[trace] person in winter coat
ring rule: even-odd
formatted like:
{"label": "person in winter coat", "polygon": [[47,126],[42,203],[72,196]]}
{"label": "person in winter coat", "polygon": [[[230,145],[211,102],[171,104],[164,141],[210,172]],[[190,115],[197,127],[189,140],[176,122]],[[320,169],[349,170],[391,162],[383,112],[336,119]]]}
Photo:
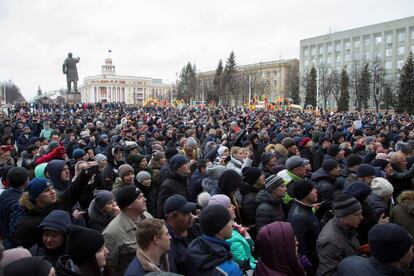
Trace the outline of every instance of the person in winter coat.
{"label": "person in winter coat", "polygon": [[118,175],[118,170],[121,165],[124,164],[124,152],[123,148],[119,145],[116,144],[108,148],[107,159],[107,163],[103,171],[102,170],[103,186],[105,190],[111,191],[113,187],[112,187],[115,180]]}
{"label": "person in winter coat", "polygon": [[411,273],[406,273],[413,259],[413,238],[405,229],[398,225],[391,223],[385,224],[377,224],[369,231],[369,243],[371,254],[372,256],[368,259],[357,256],[351,256],[346,258],[339,264],[337,274],[339,276],[386,276],[390,275],[395,276],[411,275]]}
{"label": "person in winter coat", "polygon": [[319,264],[317,274],[322,276],[327,275],[335,275],[339,262],[349,256],[357,254],[360,244],[356,236],[356,230],[362,219],[362,212],[361,205],[358,200],[346,194],[342,194],[335,199],[334,206],[335,215],[323,228],[317,240],[316,246],[319,259]]}
{"label": "person in winter coat", "polygon": [[65,211],[61,210],[52,210],[43,220],[39,226],[39,228],[41,231],[41,241],[40,241],[29,249],[33,257],[34,256],[45,256],[47,260],[55,266],[57,262],[59,257],[66,254],[66,239],[68,230],[72,223],[69,213]]}
{"label": "person in winter coat", "polygon": [[326,133],[321,133],[319,137],[319,143],[316,147],[315,149],[315,153],[313,157],[313,162],[312,167],[313,171],[314,171],[318,170],[321,166],[328,148],[331,146],[331,141],[329,135],[324,134]]}
{"label": "person in winter coat", "polygon": [[167,177],[161,185],[157,203],[158,217],[163,219],[164,215],[164,211],[163,207],[166,199],[170,196],[175,194],[179,194],[188,200],[190,199],[190,196],[188,184],[188,178],[191,172],[190,170],[189,161],[184,155],[178,154],[172,157],[170,161],[170,166],[171,170]]}
{"label": "person in winter coat", "polygon": [[290,224],[286,222],[281,222],[277,221],[269,224],[263,227],[258,233],[256,241],[258,249],[259,261],[253,274],[255,276],[266,276],[270,275],[279,276],[285,275],[290,276],[304,276],[305,274],[304,269],[298,261],[297,250],[294,232]]}
{"label": "person in winter coat", "polygon": [[154,215],[158,214],[157,207],[157,203],[160,186],[161,185],[160,178],[160,171],[162,167],[166,162],[166,158],[164,152],[158,151],[157,151],[152,154],[152,158],[148,164],[148,166],[152,171],[151,185],[152,189],[152,195],[154,202],[155,211]]}
{"label": "person in winter coat", "polygon": [[230,155],[231,159],[229,163],[227,164],[227,168],[230,169],[235,170],[241,177],[242,175],[242,168],[249,166],[251,166],[253,161],[252,161],[251,157],[252,153],[250,152],[248,157],[244,159],[243,149],[239,147],[233,147],[231,150]]}
{"label": "person in winter coat", "polygon": [[128,164],[124,164],[120,166],[119,165],[118,173],[119,177],[117,177],[113,185],[111,192],[116,196],[116,193],[121,189],[126,186],[130,185],[134,185],[135,176],[133,167]]}
{"label": "person in winter coat", "polygon": [[286,216],[283,205],[282,200],[285,195],[287,191],[286,186],[283,180],[280,176],[276,175],[272,175],[265,179],[265,189],[260,191],[257,195],[256,200],[258,206],[256,210],[256,225],[258,230],[265,225],[266,225],[275,221],[284,221],[286,218]]}
{"label": "person in winter coat", "polygon": [[392,185],[385,178],[377,177],[372,180],[371,187],[372,191],[367,200],[368,202],[368,206],[370,210],[374,220],[377,221],[382,217],[389,217],[391,200],[393,193],[394,189]]}
{"label": "person in winter coat", "polygon": [[313,142],[310,137],[303,137],[299,144],[299,149],[300,155],[301,157],[306,159],[309,160],[310,164],[313,164],[313,154],[314,156],[313,147]]}
{"label": "person in winter coat", "polygon": [[2,268],[2,275],[7,276],[43,276],[56,275],[55,270],[50,262],[47,261],[45,257],[26,257],[10,263]]}
{"label": "person in winter coat", "polygon": [[105,228],[110,222],[114,218],[121,212],[115,200],[114,196],[111,192],[104,190],[97,190],[94,195],[94,198],[90,204],[88,211],[89,220],[88,221],[88,227],[96,230],[102,232]]}
{"label": "person in winter coat", "polygon": [[21,197],[25,190],[28,182],[28,172],[25,168],[16,167],[9,170],[7,174],[7,181],[10,187],[4,191],[0,196],[0,233],[2,237],[4,246],[8,249],[14,247],[14,243],[12,237],[15,228],[10,226],[14,225],[19,218],[21,213],[19,202],[20,197]]}
{"label": "person in winter coat", "polygon": [[164,220],[154,218],[150,218],[143,221],[138,224],[137,237],[138,247],[135,256],[129,265],[124,275],[127,276],[140,276],[152,272],[166,272],[170,271],[167,252],[170,250],[171,238]]}
{"label": "person in winter coat", "polygon": [[318,192],[319,200],[320,202],[325,201],[333,201],[336,190],[336,179],[340,174],[340,166],[336,160],[325,160],[322,164],[321,168],[320,168],[312,174],[311,180],[315,183],[315,186]]}
{"label": "person in winter coat", "polygon": [[79,200],[87,185],[94,172],[94,168],[89,168],[81,173],[79,178],[66,189],[62,194],[58,195],[54,188],[47,179],[38,178],[32,179],[27,188],[27,192],[23,193],[19,201],[20,205],[23,207],[22,210],[21,219],[16,222],[16,231],[14,232],[13,239],[16,244],[24,247],[29,248],[35,244],[38,233],[38,226],[43,220],[52,210],[59,209],[72,213],[72,209]]}
{"label": "person in winter coat", "polygon": [[[254,243],[247,231],[247,229],[238,224],[234,222],[233,225],[232,237],[225,240],[230,244],[230,250],[233,256],[233,259],[239,266],[243,271],[254,270],[256,266],[257,261],[253,258],[252,252],[254,248]],[[230,198],[225,195],[213,195],[210,199],[207,206],[216,205],[220,205],[226,208],[230,213],[232,221],[236,218],[235,209],[231,203]]]}
{"label": "person in winter coat", "polygon": [[403,191],[398,198],[398,205],[391,209],[390,221],[399,225],[403,226],[414,238],[414,191]]}
{"label": "person in winter coat", "polygon": [[199,220],[201,230],[203,235],[192,241],[187,249],[185,261],[189,265],[187,275],[222,275],[241,276],[242,272],[237,263],[232,260],[232,255],[230,252],[230,246],[225,240],[232,236],[232,224],[230,212],[224,207],[217,204],[205,207],[202,211]]}
{"label": "person in winter coat", "polygon": [[227,169],[225,166],[212,164],[212,165],[206,167],[206,178],[203,179],[201,184],[202,186],[203,191],[210,193],[212,193],[212,192],[218,184],[218,180],[219,180],[221,176]]}
{"label": "person in winter coat", "polygon": [[83,227],[73,226],[69,232],[67,243],[68,251],[68,255],[66,255],[59,257],[56,267],[56,271],[57,275],[70,276],[90,275],[95,276],[107,275],[106,259],[108,252],[104,244],[104,240],[101,233],[95,230]]}
{"label": "person in winter coat", "polygon": [[197,168],[191,177],[191,197],[190,199],[192,202],[196,202],[198,194],[202,192],[203,191],[202,182],[207,176],[207,172],[206,174],[207,167],[212,165],[212,163],[208,160],[206,159],[202,159],[198,161]]}
{"label": "person in winter coat", "polygon": [[318,198],[317,191],[311,182],[304,180],[304,181],[295,182],[293,191],[295,198],[295,202],[289,212],[287,221],[291,223],[293,229],[298,242],[298,251],[301,257],[306,256],[310,261],[313,267],[307,267],[306,270],[309,271],[309,275],[315,274],[318,262],[317,263],[316,241],[321,230],[320,225],[318,220],[313,212],[313,205],[317,202]]}
{"label": "person in winter coat", "polygon": [[147,200],[147,208],[148,212],[155,216],[156,216],[156,207],[157,203],[155,200],[152,184],[151,174],[146,171],[141,171],[137,174],[136,179],[136,186],[143,192],[144,196]]}
{"label": "person in winter coat", "polygon": [[265,177],[261,170],[255,167],[246,167],[242,169],[244,181],[240,187],[240,191],[242,198],[240,204],[240,209],[241,219],[244,225],[248,226],[252,226],[256,224],[255,215],[257,207],[256,198],[259,191],[264,188],[265,181]]}

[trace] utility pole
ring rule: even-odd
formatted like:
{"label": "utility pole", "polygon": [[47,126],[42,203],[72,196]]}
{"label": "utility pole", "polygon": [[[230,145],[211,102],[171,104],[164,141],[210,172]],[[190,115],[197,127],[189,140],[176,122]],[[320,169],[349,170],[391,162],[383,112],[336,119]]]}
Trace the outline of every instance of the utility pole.
{"label": "utility pole", "polygon": [[249,87],[248,94],[248,107],[250,111],[251,92],[251,76],[249,73],[248,78]]}

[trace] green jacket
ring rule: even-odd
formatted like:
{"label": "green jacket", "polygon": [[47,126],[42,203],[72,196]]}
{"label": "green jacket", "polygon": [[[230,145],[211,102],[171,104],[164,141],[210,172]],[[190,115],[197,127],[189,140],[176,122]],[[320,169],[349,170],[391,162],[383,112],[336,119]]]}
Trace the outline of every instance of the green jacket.
{"label": "green jacket", "polygon": [[246,260],[249,262],[250,266],[251,269],[254,270],[257,262],[252,255],[252,251],[254,246],[252,240],[250,239],[248,240],[241,235],[237,230],[233,229],[232,233],[232,237],[226,240],[230,245],[231,252],[233,256],[233,260],[242,268],[243,268],[243,264]]}

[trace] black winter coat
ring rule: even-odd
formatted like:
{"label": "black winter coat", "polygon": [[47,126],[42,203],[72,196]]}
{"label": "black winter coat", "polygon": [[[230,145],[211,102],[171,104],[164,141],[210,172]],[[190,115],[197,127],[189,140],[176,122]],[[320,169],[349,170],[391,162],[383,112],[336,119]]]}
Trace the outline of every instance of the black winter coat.
{"label": "black winter coat", "polygon": [[285,211],[283,207],[282,200],[275,197],[264,190],[261,190],[257,195],[256,202],[258,206],[256,210],[256,226],[258,230],[265,225],[277,221],[286,221],[286,216]]}
{"label": "black winter coat", "polygon": [[242,196],[241,202],[240,204],[241,220],[243,221],[244,225],[249,226],[254,225],[256,222],[256,211],[258,204],[256,200],[257,195],[260,190],[251,185],[247,184],[248,183],[243,183],[240,188],[240,192]]}
{"label": "black winter coat", "polygon": [[179,175],[176,171],[172,171],[162,183],[160,189],[157,201],[157,207],[159,219],[164,217],[164,204],[167,198],[173,195],[177,194],[181,195],[189,201],[190,200],[190,196],[187,177]]}

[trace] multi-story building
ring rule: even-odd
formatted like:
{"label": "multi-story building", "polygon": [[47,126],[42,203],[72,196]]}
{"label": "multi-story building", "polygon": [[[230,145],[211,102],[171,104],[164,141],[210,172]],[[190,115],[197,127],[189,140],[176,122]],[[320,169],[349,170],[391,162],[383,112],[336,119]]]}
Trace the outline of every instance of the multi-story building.
{"label": "multi-story building", "polygon": [[[277,60],[237,66],[238,72],[243,75],[250,78],[252,89],[252,96],[266,97],[271,101],[281,97],[288,97],[289,93],[288,88],[289,84],[289,80],[295,82],[298,75],[299,60],[295,59],[289,59],[285,60]],[[211,71],[201,72],[197,75],[204,86],[212,87],[216,71]]]}
{"label": "multi-story building", "polygon": [[115,65],[112,64],[112,58],[107,58],[101,68],[101,74],[96,76],[89,76],[83,79],[83,84],[80,89],[82,102],[90,102],[92,103],[104,101],[109,102],[124,102],[127,104],[133,104],[140,105],[149,97],[155,97],[160,100],[166,99],[170,99],[174,86],[170,84],[163,83],[161,79],[154,79],[147,77],[125,76],[116,75],[115,70]]}
{"label": "multi-story building", "polygon": [[[379,61],[385,70],[385,79],[393,82],[397,82],[399,78],[399,72],[410,52],[414,52],[414,16],[396,20],[367,26],[300,40],[300,76],[304,76],[310,69],[313,64],[319,73],[322,67],[326,68],[329,74],[332,70],[340,71],[346,66],[348,73],[356,66],[360,66],[364,63],[368,62]],[[328,99],[328,107],[333,107],[336,103],[332,96]],[[356,107],[356,101],[352,92],[351,97],[350,106]],[[321,106],[321,97],[318,98],[319,106]],[[374,103],[370,102],[371,108]]]}

